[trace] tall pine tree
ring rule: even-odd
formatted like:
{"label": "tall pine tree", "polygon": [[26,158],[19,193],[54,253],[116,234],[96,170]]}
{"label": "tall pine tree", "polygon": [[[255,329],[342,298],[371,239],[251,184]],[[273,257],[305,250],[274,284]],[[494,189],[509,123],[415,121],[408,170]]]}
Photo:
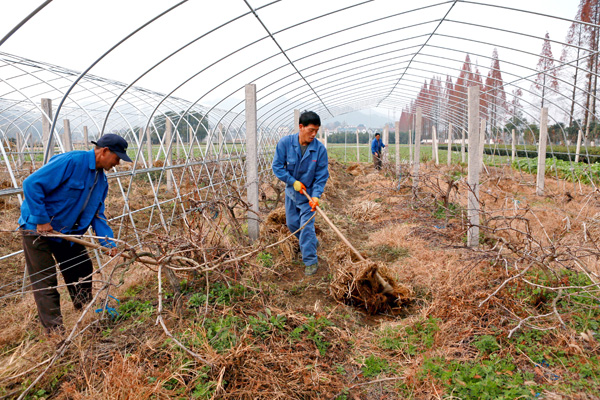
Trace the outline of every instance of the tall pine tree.
{"label": "tall pine tree", "polygon": [[546,32],[539,60],[536,69],[537,73],[532,88],[534,92],[538,92],[541,99],[541,107],[544,107],[546,98],[554,92],[558,90],[558,85],[557,72],[555,66],[555,61],[552,54],[551,45],[548,32]]}

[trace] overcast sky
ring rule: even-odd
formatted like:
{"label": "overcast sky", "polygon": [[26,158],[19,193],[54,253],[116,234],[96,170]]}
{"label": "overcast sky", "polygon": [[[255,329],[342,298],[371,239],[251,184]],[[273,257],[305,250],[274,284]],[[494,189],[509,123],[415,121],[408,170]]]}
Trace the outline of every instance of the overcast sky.
{"label": "overcast sky", "polygon": [[[171,91],[198,71],[206,69],[200,76],[176,91],[175,95],[204,104],[213,104],[229,97],[222,105],[230,104],[243,95],[238,90],[244,82],[255,81],[259,87],[266,87],[294,72],[291,68],[280,68],[287,60],[275,57],[246,72],[241,72],[245,67],[279,52],[277,46],[271,39],[266,39],[213,66],[222,57],[265,36],[267,32],[254,16],[248,15],[211,34],[212,29],[249,11],[243,0],[191,0],[161,18],[120,46],[94,68],[92,74],[128,83],[135,79],[155,63],[192,39],[207,34],[202,39],[143,78],[137,85],[165,93]],[[54,0],[0,47],[0,51],[80,71],[85,69],[103,53],[132,31],[178,2],[171,0]],[[433,73],[456,76],[461,62],[451,60],[463,59],[466,52],[473,54],[472,61],[479,63],[482,73],[486,75],[493,45],[500,45],[499,52],[506,81],[515,80],[527,73],[525,66],[535,68],[542,41],[523,35],[543,36],[547,30],[552,40],[563,41],[569,26],[568,22],[512,11],[490,8],[475,4],[459,2],[448,12],[447,20],[439,28],[413,66],[419,68],[422,77],[432,77]],[[296,66],[307,74],[323,62],[318,55],[309,55],[355,39],[443,17],[450,8],[451,2],[374,23],[304,45],[304,41],[410,9],[444,2],[426,1],[414,2],[379,0],[297,26],[300,22],[309,21],[317,16],[362,2],[357,0],[283,0],[257,12],[271,33],[287,28],[292,28],[276,35],[277,42],[286,50]],[[516,0],[484,1],[480,3],[496,4],[573,19],[579,2],[574,0]],[[0,0],[3,4],[0,16],[0,38],[43,2],[39,0]],[[430,33],[438,24],[433,22],[358,42],[357,46],[376,46],[379,39],[387,42]],[[336,50],[327,50],[327,60],[352,52],[353,46],[345,45]],[[461,21],[520,33],[524,35],[461,24]],[[423,38],[403,41],[402,47],[422,43]],[[294,96],[297,92],[280,90],[271,96]],[[255,9],[269,2],[262,0],[248,0]],[[553,44],[554,58],[560,57],[561,45]],[[467,37],[482,43],[455,39],[451,36]],[[234,76],[230,81],[214,89],[221,81]],[[256,78],[270,71],[268,78]],[[424,80],[415,76],[415,82]]]}

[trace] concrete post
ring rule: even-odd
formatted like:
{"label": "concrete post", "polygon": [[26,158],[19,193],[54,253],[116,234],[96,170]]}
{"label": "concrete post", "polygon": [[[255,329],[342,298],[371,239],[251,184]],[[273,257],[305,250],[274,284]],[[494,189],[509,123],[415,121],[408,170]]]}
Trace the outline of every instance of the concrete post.
{"label": "concrete post", "polygon": [[72,137],[70,126],[70,122],[68,119],[64,119],[63,122],[63,144],[64,150],[65,152],[69,152],[73,150]]}
{"label": "concrete post", "polygon": [[24,151],[24,147],[22,134],[20,132],[16,132],[16,150],[18,154],[17,155],[17,167],[20,168],[23,166],[24,162],[24,154],[23,156]]}
{"label": "concrete post", "polygon": [[328,137],[326,132],[324,130],[324,144],[327,151],[328,145]]}
{"label": "concrete post", "polygon": [[538,151],[537,179],[536,190],[536,194],[541,197],[544,193],[545,183],[546,149],[547,149],[548,119],[548,108],[544,107],[541,109],[540,124],[540,133]]}
{"label": "concrete post", "polygon": [[149,125],[146,130],[146,134],[147,148],[148,167],[151,168],[153,165],[152,143],[151,136],[151,129]]}
{"label": "concrete post", "polygon": [[416,107],[416,117],[415,140],[414,152],[413,167],[413,190],[415,193],[418,188],[419,179],[420,157],[420,145],[422,130],[422,111],[421,107]]}
{"label": "concrete post", "polygon": [[[389,143],[389,129],[387,124],[386,124],[383,129],[383,136],[382,141],[383,139],[383,144],[387,147]],[[380,157],[381,155],[382,162],[387,162],[388,160],[388,152],[385,147],[384,149],[383,147]]]}
{"label": "concrete post", "polygon": [[471,247],[476,247],[479,243],[479,178],[482,162],[481,158],[482,154],[478,151],[480,148],[480,139],[479,106],[480,89],[479,86],[470,86],[468,89],[468,135],[469,141],[468,164],[468,182],[469,188],[467,213],[469,224],[467,240],[467,245]]}
{"label": "concrete post", "polygon": [[356,161],[357,163],[360,162],[360,156],[359,139],[359,131],[357,128],[356,133]]}
{"label": "concrete post", "polygon": [[223,151],[224,137],[225,133],[224,131],[224,127],[220,122],[218,125],[218,150],[217,154],[219,159],[221,158]]}
{"label": "concrete post", "polygon": [[413,153],[412,134],[412,130],[409,130],[408,134],[408,138],[409,156],[409,165],[412,165],[413,159]]}
{"label": "concrete post", "polygon": [[485,140],[486,120],[482,119],[480,123],[480,127],[479,152],[481,155],[481,162],[480,167],[483,166],[483,159],[485,152]]}
{"label": "concrete post", "polygon": [[579,154],[580,156],[582,137],[583,133],[581,129],[578,131],[578,135],[576,149],[575,162],[578,163],[579,161]]}
{"label": "concrete post", "polygon": [[181,148],[181,138],[177,131],[176,133],[176,158],[178,161],[181,157],[180,158]]}
{"label": "concrete post", "polygon": [[400,145],[399,141],[400,135],[399,129],[400,125],[399,121],[395,121],[395,144],[396,150],[395,155],[396,171],[398,178],[400,175]]}
{"label": "concrete post", "polygon": [[462,128],[461,133],[462,137],[461,135],[462,142],[461,140],[461,162],[464,164],[466,161],[466,148],[465,150],[466,144],[465,130],[466,129]]}
{"label": "concrete post", "polygon": [[511,163],[514,163],[516,156],[516,131],[513,127],[512,131],[511,142]]}
{"label": "concrete post", "polygon": [[53,136],[50,131],[53,117],[52,112],[52,99],[43,98],[41,99],[42,117],[42,141],[44,156],[43,162],[45,165],[54,154],[54,143]]}
{"label": "concrete post", "polygon": [[433,125],[432,128],[432,158],[435,162],[435,165],[439,165],[439,157],[438,148],[437,131],[435,125]]}
{"label": "concrete post", "polygon": [[[172,142],[172,122],[167,116],[165,119],[165,131],[164,146],[166,153],[164,166],[166,167],[172,165],[172,150],[171,146]],[[173,176],[171,170],[165,170],[166,178],[166,191],[170,193],[173,189]]]}
{"label": "concrete post", "polygon": [[292,133],[298,133],[299,131],[299,123],[300,111],[296,109],[294,111],[294,132]]}
{"label": "concrete post", "polygon": [[89,137],[88,128],[87,126],[83,126],[83,138],[84,144],[83,149],[85,150],[89,150]]}
{"label": "concrete post", "polygon": [[259,238],[259,195],[258,172],[258,152],[257,129],[256,84],[247,84],[245,87],[245,107],[246,129],[246,169],[247,191],[247,201],[250,206],[248,210],[247,219],[249,237],[252,242]]}
{"label": "concrete post", "polygon": [[450,166],[451,164],[452,152],[452,143],[453,131],[453,127],[452,123],[449,123],[448,134],[448,142],[447,161],[447,166]]}

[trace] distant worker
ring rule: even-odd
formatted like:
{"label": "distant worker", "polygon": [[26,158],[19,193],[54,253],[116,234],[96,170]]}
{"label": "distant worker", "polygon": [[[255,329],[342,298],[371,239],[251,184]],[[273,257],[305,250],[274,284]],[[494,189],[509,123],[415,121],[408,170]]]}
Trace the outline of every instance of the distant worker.
{"label": "distant worker", "polygon": [[380,133],[375,133],[375,137],[371,144],[371,150],[373,157],[374,166],[376,170],[380,170],[382,165],[382,151],[384,147],[387,147],[383,143],[380,138]]}
{"label": "distant worker", "polygon": [[108,184],[104,170],[108,171],[119,164],[120,160],[131,162],[126,152],[128,145],[125,139],[115,134],[104,134],[95,144],[95,149],[88,151],[72,151],[54,156],[48,163],[27,178],[23,183],[25,199],[22,205],[19,221],[25,258],[40,321],[47,333],[64,330],[60,306],[60,296],[57,290],[57,273],[56,264],[58,263],[75,309],[80,309],[92,300],[92,281],[93,265],[84,246],[57,238],[40,236],[39,234],[54,231],[66,234],[84,234],[91,225],[97,236],[106,238],[99,240],[101,244],[108,248],[111,256],[115,256],[117,252],[116,243],[108,238],[113,238],[113,232],[106,221],[104,204],[108,191]]}
{"label": "distant worker", "polygon": [[[319,116],[311,111],[304,111],[299,117],[299,133],[283,137],[277,144],[272,166],[274,174],[282,181],[286,183],[285,196],[286,223],[291,232],[295,232],[310,219],[320,203],[320,199],[329,176],[328,167],[328,158],[325,146],[319,141],[315,139],[321,123]],[[318,268],[317,251],[318,242],[315,234],[314,219],[312,219],[297,236],[299,240],[301,253],[306,275],[312,275],[316,273]],[[304,190],[313,199],[309,201],[303,193]]]}

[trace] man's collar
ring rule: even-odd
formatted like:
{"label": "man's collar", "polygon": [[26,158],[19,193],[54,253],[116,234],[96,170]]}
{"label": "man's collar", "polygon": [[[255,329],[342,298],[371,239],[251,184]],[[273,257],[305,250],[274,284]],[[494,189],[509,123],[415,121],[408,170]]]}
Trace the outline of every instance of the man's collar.
{"label": "man's collar", "polygon": [[93,148],[92,150],[91,150],[87,152],[88,156],[88,166],[91,170],[95,170],[96,168],[96,161],[95,152]]}

